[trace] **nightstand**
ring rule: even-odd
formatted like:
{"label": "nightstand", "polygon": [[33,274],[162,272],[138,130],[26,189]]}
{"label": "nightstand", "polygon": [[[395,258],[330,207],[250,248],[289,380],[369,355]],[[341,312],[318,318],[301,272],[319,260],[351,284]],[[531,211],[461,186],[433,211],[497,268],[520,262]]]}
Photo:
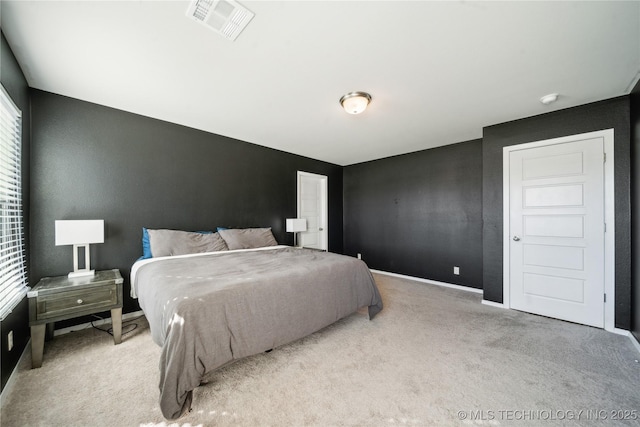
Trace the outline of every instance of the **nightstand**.
{"label": "nightstand", "polygon": [[122,327],[123,279],[118,269],[98,271],[92,276],[69,278],[65,276],[42,278],[32,290],[28,292],[29,312],[29,323],[31,330],[32,368],[38,368],[42,366],[45,334],[47,328],[52,336],[54,322],[91,314],[104,311],[111,310],[114,344],[121,343]]}

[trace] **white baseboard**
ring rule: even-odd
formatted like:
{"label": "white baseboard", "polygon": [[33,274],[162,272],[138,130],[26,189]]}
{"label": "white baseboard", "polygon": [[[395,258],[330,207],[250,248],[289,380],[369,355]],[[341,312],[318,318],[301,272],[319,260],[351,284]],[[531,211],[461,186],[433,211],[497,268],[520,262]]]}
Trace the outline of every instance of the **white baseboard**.
{"label": "white baseboard", "polygon": [[613,328],[610,332],[620,335],[626,336],[631,335],[629,331],[627,330],[617,328]]}
{"label": "white baseboard", "polygon": [[[105,324],[111,324],[111,317],[106,319],[101,319],[90,322],[72,326],[54,331],[54,336],[64,335],[68,333],[86,329],[93,326],[99,326]],[[123,314],[122,319],[124,321],[133,318],[139,317],[144,315],[144,311],[140,310],[139,311]]]}
{"label": "white baseboard", "polygon": [[470,292],[483,294],[483,290],[481,289],[473,288],[465,286],[436,281],[434,280],[426,279],[394,273],[371,269],[370,272],[400,278],[411,280],[434,285],[439,286]]}
{"label": "white baseboard", "polygon": [[630,331],[628,334],[628,335],[634,346],[639,353],[640,353],[640,343]]}
{"label": "white baseboard", "polygon": [[29,339],[26,344],[21,355],[8,380],[0,395],[0,407],[3,407],[6,399],[14,385],[16,380],[15,371],[16,373],[16,367],[22,363],[24,358],[31,355],[31,339]]}
{"label": "white baseboard", "polygon": [[482,302],[482,304],[490,306],[505,309],[509,309],[502,303],[498,303],[496,302],[483,299]]}
{"label": "white baseboard", "polygon": [[640,353],[640,344],[635,337],[632,332],[627,330],[617,328],[613,328],[615,329],[608,331],[619,335],[628,336],[633,345],[638,352]]}

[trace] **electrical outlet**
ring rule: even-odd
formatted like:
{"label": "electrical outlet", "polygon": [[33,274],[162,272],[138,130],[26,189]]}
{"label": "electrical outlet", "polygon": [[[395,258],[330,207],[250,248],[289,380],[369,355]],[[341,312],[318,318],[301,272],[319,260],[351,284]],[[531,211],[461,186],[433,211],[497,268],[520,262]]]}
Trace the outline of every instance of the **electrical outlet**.
{"label": "electrical outlet", "polygon": [[460,275],[460,268],[458,266],[454,266],[453,269],[453,274],[456,275]]}
{"label": "electrical outlet", "polygon": [[13,336],[13,331],[10,331],[8,334],[7,338],[8,342],[8,351],[11,351],[14,345]]}
{"label": "electrical outlet", "polygon": [[361,253],[357,253],[357,257],[358,259],[362,259],[362,257]]}

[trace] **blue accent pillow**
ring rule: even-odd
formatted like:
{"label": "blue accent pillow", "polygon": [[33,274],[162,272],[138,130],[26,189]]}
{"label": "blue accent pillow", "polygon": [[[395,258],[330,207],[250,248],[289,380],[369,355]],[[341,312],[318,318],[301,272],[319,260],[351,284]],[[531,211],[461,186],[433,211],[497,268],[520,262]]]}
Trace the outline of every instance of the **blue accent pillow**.
{"label": "blue accent pillow", "polygon": [[[147,228],[143,227],[142,230],[142,243],[143,255],[141,259],[146,259],[151,258],[153,257],[150,246],[150,242]],[[213,234],[213,231],[196,231],[196,233],[205,234]]]}
{"label": "blue accent pillow", "polygon": [[149,238],[148,231],[144,226],[142,229],[142,244],[143,254],[142,259],[152,258],[152,254],[151,251]]}

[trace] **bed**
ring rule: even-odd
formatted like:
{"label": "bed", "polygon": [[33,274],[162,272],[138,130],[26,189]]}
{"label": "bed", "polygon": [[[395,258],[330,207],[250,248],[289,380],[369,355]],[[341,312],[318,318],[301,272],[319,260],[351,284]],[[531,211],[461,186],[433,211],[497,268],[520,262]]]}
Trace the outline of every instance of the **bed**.
{"label": "bed", "polygon": [[[192,393],[207,373],[236,360],[272,349],[304,337],[325,327],[367,306],[370,320],[382,309],[382,301],[374,280],[365,263],[355,258],[321,251],[271,244],[267,246],[237,249],[237,244],[219,251],[160,256],[138,260],[131,269],[131,295],[136,297],[148,320],[153,341],[162,348],[160,363],[160,408],[166,419],[176,419],[191,408]],[[214,238],[203,233],[205,240]]]}

